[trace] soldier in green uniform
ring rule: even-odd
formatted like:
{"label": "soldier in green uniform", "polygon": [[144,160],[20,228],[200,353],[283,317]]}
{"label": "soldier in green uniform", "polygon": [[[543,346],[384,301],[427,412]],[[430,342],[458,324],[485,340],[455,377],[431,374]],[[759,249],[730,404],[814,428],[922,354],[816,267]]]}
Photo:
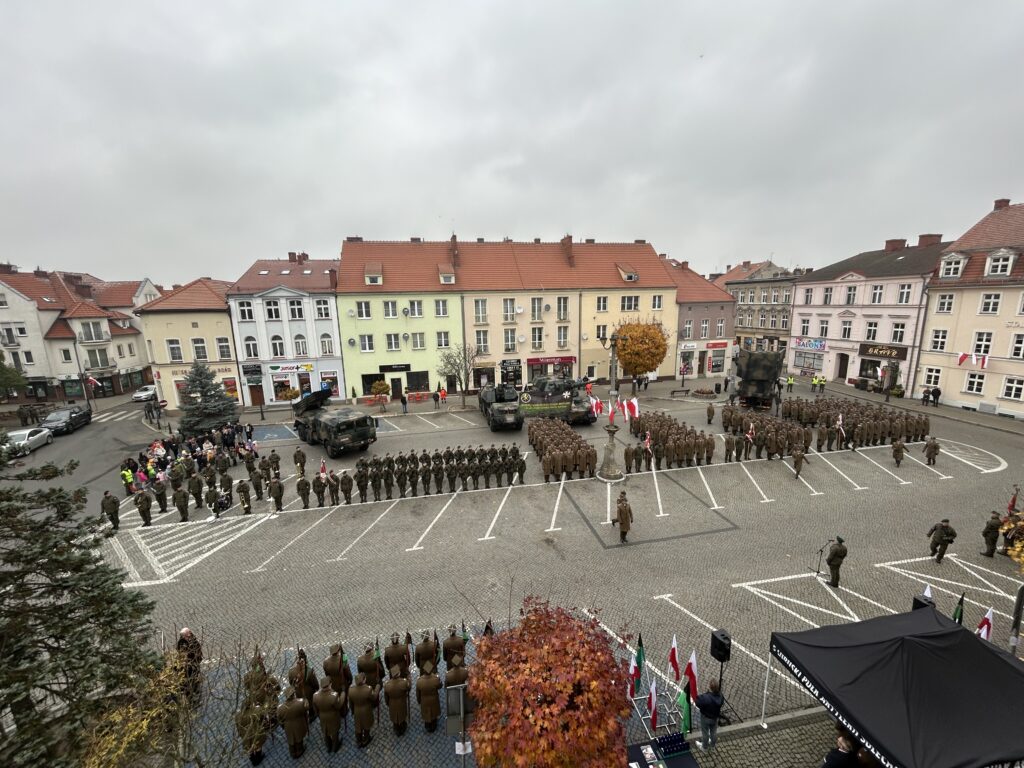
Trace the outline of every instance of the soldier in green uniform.
{"label": "soldier in green uniform", "polygon": [[[428,458],[427,462],[421,461],[420,466],[420,477],[423,487],[424,495],[430,495],[431,466]],[[428,456],[424,450],[423,457]],[[436,492],[440,492],[440,489],[435,489]]]}
{"label": "soldier in green uniform", "polygon": [[[444,465],[444,469],[445,475],[448,481],[449,493],[454,493],[457,475],[458,471],[454,461],[450,461]],[[451,452],[446,450],[446,454]]]}
{"label": "soldier in green uniform", "polygon": [[468,491],[469,469],[469,465],[464,461],[460,461],[457,465],[457,470],[458,476],[461,482],[461,487],[463,491]]}
{"label": "soldier in green uniform", "polygon": [[187,491],[183,488],[176,489],[172,496],[172,501],[174,505],[178,510],[181,522],[188,522],[189,517],[188,510],[189,496]]}
{"label": "soldier in green uniform", "polygon": [[903,459],[905,452],[905,444],[903,440],[897,437],[892,444],[891,449],[893,458],[898,469]]}
{"label": "soldier in green uniform", "polygon": [[181,462],[175,462],[168,473],[168,477],[171,485],[171,490],[174,491],[181,487],[187,477],[184,466]]}
{"label": "soldier in green uniform", "polygon": [[258,471],[249,472],[249,477],[256,500],[260,502],[263,498],[263,475]]}
{"label": "soldier in green uniform", "polygon": [[829,551],[826,562],[830,570],[830,577],[829,586],[838,589],[840,578],[840,568],[847,554],[847,549],[841,536],[836,536],[835,541]]}
{"label": "soldier in green uniform", "polygon": [[335,475],[334,470],[329,470],[326,482],[331,504],[333,506],[337,506],[339,503],[339,495],[340,485],[339,478]]}
{"label": "soldier in green uniform", "polygon": [[432,661],[427,661],[424,665],[422,673],[416,682],[416,695],[426,732],[434,732],[437,727],[437,723],[440,713],[439,691],[441,686],[440,680],[434,670],[434,665]]}
{"label": "soldier in green uniform", "polygon": [[935,437],[933,436],[928,439],[922,450],[925,453],[927,461],[927,465],[935,465],[937,457],[940,451],[940,446]]}
{"label": "soldier in green uniform", "polygon": [[730,431],[730,433],[726,433],[724,440],[725,448],[724,446],[725,460],[726,464],[732,462],[735,448],[735,438]]}
{"label": "soldier in green uniform", "polygon": [[794,479],[798,479],[805,459],[805,454],[802,448],[799,445],[794,447],[792,455],[794,474]]}
{"label": "soldier in green uniform", "polygon": [[[348,474],[347,470],[343,470],[341,475],[338,479],[338,486],[345,500],[345,505],[350,505],[352,501],[353,480],[351,475]],[[365,488],[359,492],[363,495],[365,495]]]}
{"label": "soldier in green uniform", "polygon": [[312,488],[313,492],[316,497],[318,507],[325,507],[325,497],[327,489],[327,485],[323,477],[317,472],[312,482]]}
{"label": "soldier in green uniform", "polygon": [[305,751],[305,738],[308,733],[308,718],[311,705],[304,699],[298,698],[294,689],[290,687],[285,691],[286,701],[277,708],[277,718],[285,732],[290,754],[293,759],[301,758]]}
{"label": "soldier in green uniform", "polygon": [[1001,521],[998,512],[992,510],[990,519],[986,523],[983,529],[982,534],[986,549],[978,554],[991,558],[994,557],[1001,526]]}
{"label": "soldier in green uniform", "polygon": [[827,451],[833,451],[834,445],[838,434],[836,426],[830,423],[827,430]]}
{"label": "soldier in green uniform", "polygon": [[399,494],[399,498],[405,498],[407,483],[407,471],[405,462],[403,457],[400,453],[398,458],[402,459],[401,463],[396,460],[396,466],[394,474]]}
{"label": "soldier in green uniform", "polygon": [[935,558],[935,563],[941,563],[943,557],[948,547],[955,539],[957,535],[956,531],[950,526],[948,518],[944,518],[938,523],[932,526],[926,534],[930,539],[930,555]]}
{"label": "soldier in green uniform", "polygon": [[202,474],[207,488],[215,488],[217,479],[216,473],[213,464],[207,464]]}
{"label": "soldier in green uniform", "polygon": [[419,468],[418,461],[415,460],[415,455],[407,463],[407,473],[411,496],[416,498],[419,479]]}
{"label": "soldier in green uniform", "polygon": [[633,516],[630,505],[627,499],[625,491],[621,491],[617,501],[617,515],[615,521],[619,526],[620,538],[620,543],[628,543],[627,535],[631,528],[631,524],[633,520]]}
{"label": "soldier in green uniform", "polygon": [[485,454],[479,461],[480,472],[485,484],[486,489],[490,489],[490,480],[493,469],[492,462],[488,454]]}
{"label": "soldier in green uniform", "polygon": [[240,501],[240,504],[243,510],[243,514],[250,514],[251,510],[250,487],[248,482],[243,477],[237,481],[237,490]]}
{"label": "soldier in green uniform", "polygon": [[233,504],[233,482],[230,476],[225,471],[219,475],[219,485],[221,493],[226,494],[228,498],[228,507],[230,508]]}
{"label": "soldier in green uniform", "polygon": [[302,501],[303,509],[309,509],[309,500],[311,485],[308,479],[302,474],[296,484],[296,489],[299,496]]}
{"label": "soldier in green uniform", "polygon": [[143,527],[147,527],[151,525],[151,520],[150,513],[152,500],[146,491],[140,490],[135,494],[134,503],[143,522]]}
{"label": "soldier in green uniform", "polygon": [[361,466],[356,470],[355,481],[360,499],[360,503],[365,503],[367,500],[367,492],[369,481],[369,472],[365,466]]}
{"label": "soldier in green uniform", "polygon": [[167,486],[165,482],[158,477],[153,484],[152,487],[159,510],[160,513],[167,513]]}
{"label": "soldier in green uniform", "polygon": [[381,497],[381,487],[382,483],[381,470],[379,464],[371,463],[369,471],[369,480],[373,495],[373,501],[380,501]]}
{"label": "soldier in green uniform", "polygon": [[400,667],[396,664],[390,667],[390,678],[384,686],[384,697],[387,704],[395,736],[401,736],[406,732],[408,721],[408,698],[411,687],[407,677],[408,670],[406,668],[406,676],[402,676]]}
{"label": "soldier in green uniform", "polygon": [[470,457],[467,463],[467,473],[472,478],[474,491],[479,489],[479,466],[472,451],[467,452],[467,456]]}
{"label": "soldier in green uniform", "polygon": [[633,454],[634,450],[632,444],[627,444],[624,449],[623,460],[626,473],[630,473],[632,469]]}
{"label": "soldier in green uniform", "polygon": [[520,455],[518,458],[518,465],[517,470],[519,477],[519,481],[521,485],[524,484],[524,477],[526,469],[526,461],[525,456]]}
{"label": "soldier in green uniform", "polygon": [[217,503],[219,496],[219,494],[216,488],[210,487],[205,491],[204,498],[207,505],[213,513],[215,518],[219,518],[220,511]]}
{"label": "soldier in green uniform", "polygon": [[275,474],[271,480],[268,487],[268,494],[273,501],[277,512],[282,511],[283,487],[279,474]]}
{"label": "soldier in green uniform", "polygon": [[269,484],[272,475],[270,463],[266,455],[259,460],[258,466],[260,474],[264,482]]}
{"label": "soldier in green uniform", "polygon": [[[342,645],[339,643],[330,645],[330,656],[323,663],[323,669],[325,673],[331,680],[332,688],[337,691],[348,691],[353,682],[353,675]],[[342,716],[346,717],[346,712],[342,712]]]}
{"label": "soldier in green uniform", "polygon": [[431,471],[433,476],[435,491],[438,494],[443,493],[444,481],[444,466],[440,459],[440,454],[435,453],[439,460],[432,463]]}
{"label": "soldier in green uniform", "polygon": [[392,499],[393,488],[394,484],[394,478],[393,459],[389,456],[388,458],[391,464],[385,464],[381,473],[384,488],[385,498],[388,500]]}
{"label": "soldier in green uniform", "polygon": [[117,498],[108,491],[104,491],[104,494],[101,500],[101,511],[109,520],[112,526],[112,531],[117,532],[119,528],[119,512],[120,504]]}
{"label": "soldier in green uniform", "polygon": [[276,453],[276,449],[272,449],[268,459],[271,475],[280,475],[280,467],[281,457]]}
{"label": "soldier in green uniform", "polygon": [[251,765],[256,766],[264,760],[263,746],[271,732],[271,723],[276,715],[271,713],[264,702],[247,696],[243,702],[241,710],[236,714],[235,719],[236,730],[244,750],[248,756]]}
{"label": "soldier in green uniform", "polygon": [[296,448],[293,454],[293,459],[296,469],[297,474],[301,477],[305,477],[305,472],[306,456],[301,447],[296,447]]}
{"label": "soldier in green uniform", "polygon": [[372,739],[370,732],[374,722],[374,713],[378,705],[379,689],[367,685],[365,675],[358,674],[353,685],[349,688],[348,699],[353,716],[357,747],[362,748],[366,747]]}

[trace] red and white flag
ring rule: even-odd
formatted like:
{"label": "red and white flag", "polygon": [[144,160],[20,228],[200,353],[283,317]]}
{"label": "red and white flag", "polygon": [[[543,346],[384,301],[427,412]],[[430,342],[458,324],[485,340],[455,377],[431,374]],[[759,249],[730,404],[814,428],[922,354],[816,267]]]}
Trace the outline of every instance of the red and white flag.
{"label": "red and white flag", "polygon": [[609,407],[608,411],[609,421],[610,424],[614,424],[616,409],[610,399],[609,401]]}
{"label": "red and white flag", "polygon": [[959,353],[958,358],[958,366],[960,366],[965,362],[969,355],[966,353]]}
{"label": "red and white flag", "polygon": [[674,674],[674,678],[677,683],[680,679],[680,669],[678,657],[678,652],[676,636],[673,634],[672,643],[668,658],[670,666],[672,667]]}
{"label": "red and white flag", "polygon": [[755,428],[752,422],[748,431],[745,436],[746,440],[749,442],[753,442],[755,435]]}
{"label": "red and white flag", "polygon": [[618,411],[622,414],[623,419],[625,423],[628,423],[630,415],[625,401],[617,400],[616,406]]}
{"label": "red and white flag", "polygon": [[629,670],[629,696],[631,700],[635,696],[635,685],[640,676],[640,671],[637,663],[636,654],[634,653],[631,658]]}
{"label": "red and white flag", "polygon": [[592,397],[589,397],[589,402],[591,411],[595,416],[599,415],[602,411],[601,401],[596,399]]}
{"label": "red and white flag", "polygon": [[652,676],[647,702],[647,707],[650,714],[651,728],[652,733],[657,729],[657,703],[656,678]]}
{"label": "red and white flag", "polygon": [[973,365],[977,365],[978,361],[978,358],[977,353],[973,352],[971,354],[971,361]]}
{"label": "red and white flag", "polygon": [[91,386],[96,387],[96,386],[100,386],[100,382],[90,375],[87,379],[87,383]]}
{"label": "red and white flag", "polygon": [[645,449],[648,453],[652,453],[651,442],[651,435],[650,431],[646,431],[643,444]]}
{"label": "red and white flag", "polygon": [[327,471],[326,460],[322,458],[321,460],[320,467],[319,471],[320,475],[326,477]]}
{"label": "red and white flag", "polygon": [[694,703],[698,695],[697,664],[695,649],[693,650],[684,670],[683,674],[687,679],[689,683],[689,696]]}
{"label": "red and white flag", "polygon": [[1018,495],[1016,488],[1008,504],[1007,508],[1007,512],[1012,514],[1015,511]]}
{"label": "red and white flag", "polygon": [[980,357],[981,361],[980,366],[983,370],[987,368],[988,359],[988,355],[983,355],[981,356]]}
{"label": "red and white flag", "polygon": [[637,398],[633,397],[627,404],[628,411],[631,418],[636,418],[639,414],[639,402]]}
{"label": "red and white flag", "polygon": [[991,607],[979,623],[976,633],[979,637],[985,640],[991,641],[993,610]]}

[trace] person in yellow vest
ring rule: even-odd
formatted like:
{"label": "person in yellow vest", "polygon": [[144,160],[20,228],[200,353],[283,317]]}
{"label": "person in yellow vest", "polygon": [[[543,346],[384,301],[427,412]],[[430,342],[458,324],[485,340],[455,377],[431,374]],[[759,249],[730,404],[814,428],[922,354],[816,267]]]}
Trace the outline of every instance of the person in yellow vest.
{"label": "person in yellow vest", "polygon": [[791,374],[787,376],[786,383],[786,389],[787,393],[791,393],[793,390],[793,386],[795,382],[795,377]]}

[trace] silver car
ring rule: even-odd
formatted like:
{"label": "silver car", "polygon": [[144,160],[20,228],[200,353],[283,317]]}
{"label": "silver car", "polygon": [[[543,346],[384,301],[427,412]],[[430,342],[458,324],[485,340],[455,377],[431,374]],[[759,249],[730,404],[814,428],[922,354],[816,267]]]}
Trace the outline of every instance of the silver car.
{"label": "silver car", "polygon": [[8,432],[8,441],[12,448],[15,455],[20,456],[25,456],[41,446],[51,444],[53,440],[53,435],[51,431],[45,428],[36,427],[29,429],[23,429]]}

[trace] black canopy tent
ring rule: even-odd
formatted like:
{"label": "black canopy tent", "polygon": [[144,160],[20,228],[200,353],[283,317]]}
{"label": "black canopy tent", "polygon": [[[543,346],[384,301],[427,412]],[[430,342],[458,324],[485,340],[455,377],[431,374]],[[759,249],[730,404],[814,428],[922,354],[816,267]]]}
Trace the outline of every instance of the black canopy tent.
{"label": "black canopy tent", "polygon": [[1024,664],[931,608],[906,613],[792,633],[771,633],[769,673],[773,656],[884,765],[905,768],[975,768],[1024,765],[1024,730]]}

